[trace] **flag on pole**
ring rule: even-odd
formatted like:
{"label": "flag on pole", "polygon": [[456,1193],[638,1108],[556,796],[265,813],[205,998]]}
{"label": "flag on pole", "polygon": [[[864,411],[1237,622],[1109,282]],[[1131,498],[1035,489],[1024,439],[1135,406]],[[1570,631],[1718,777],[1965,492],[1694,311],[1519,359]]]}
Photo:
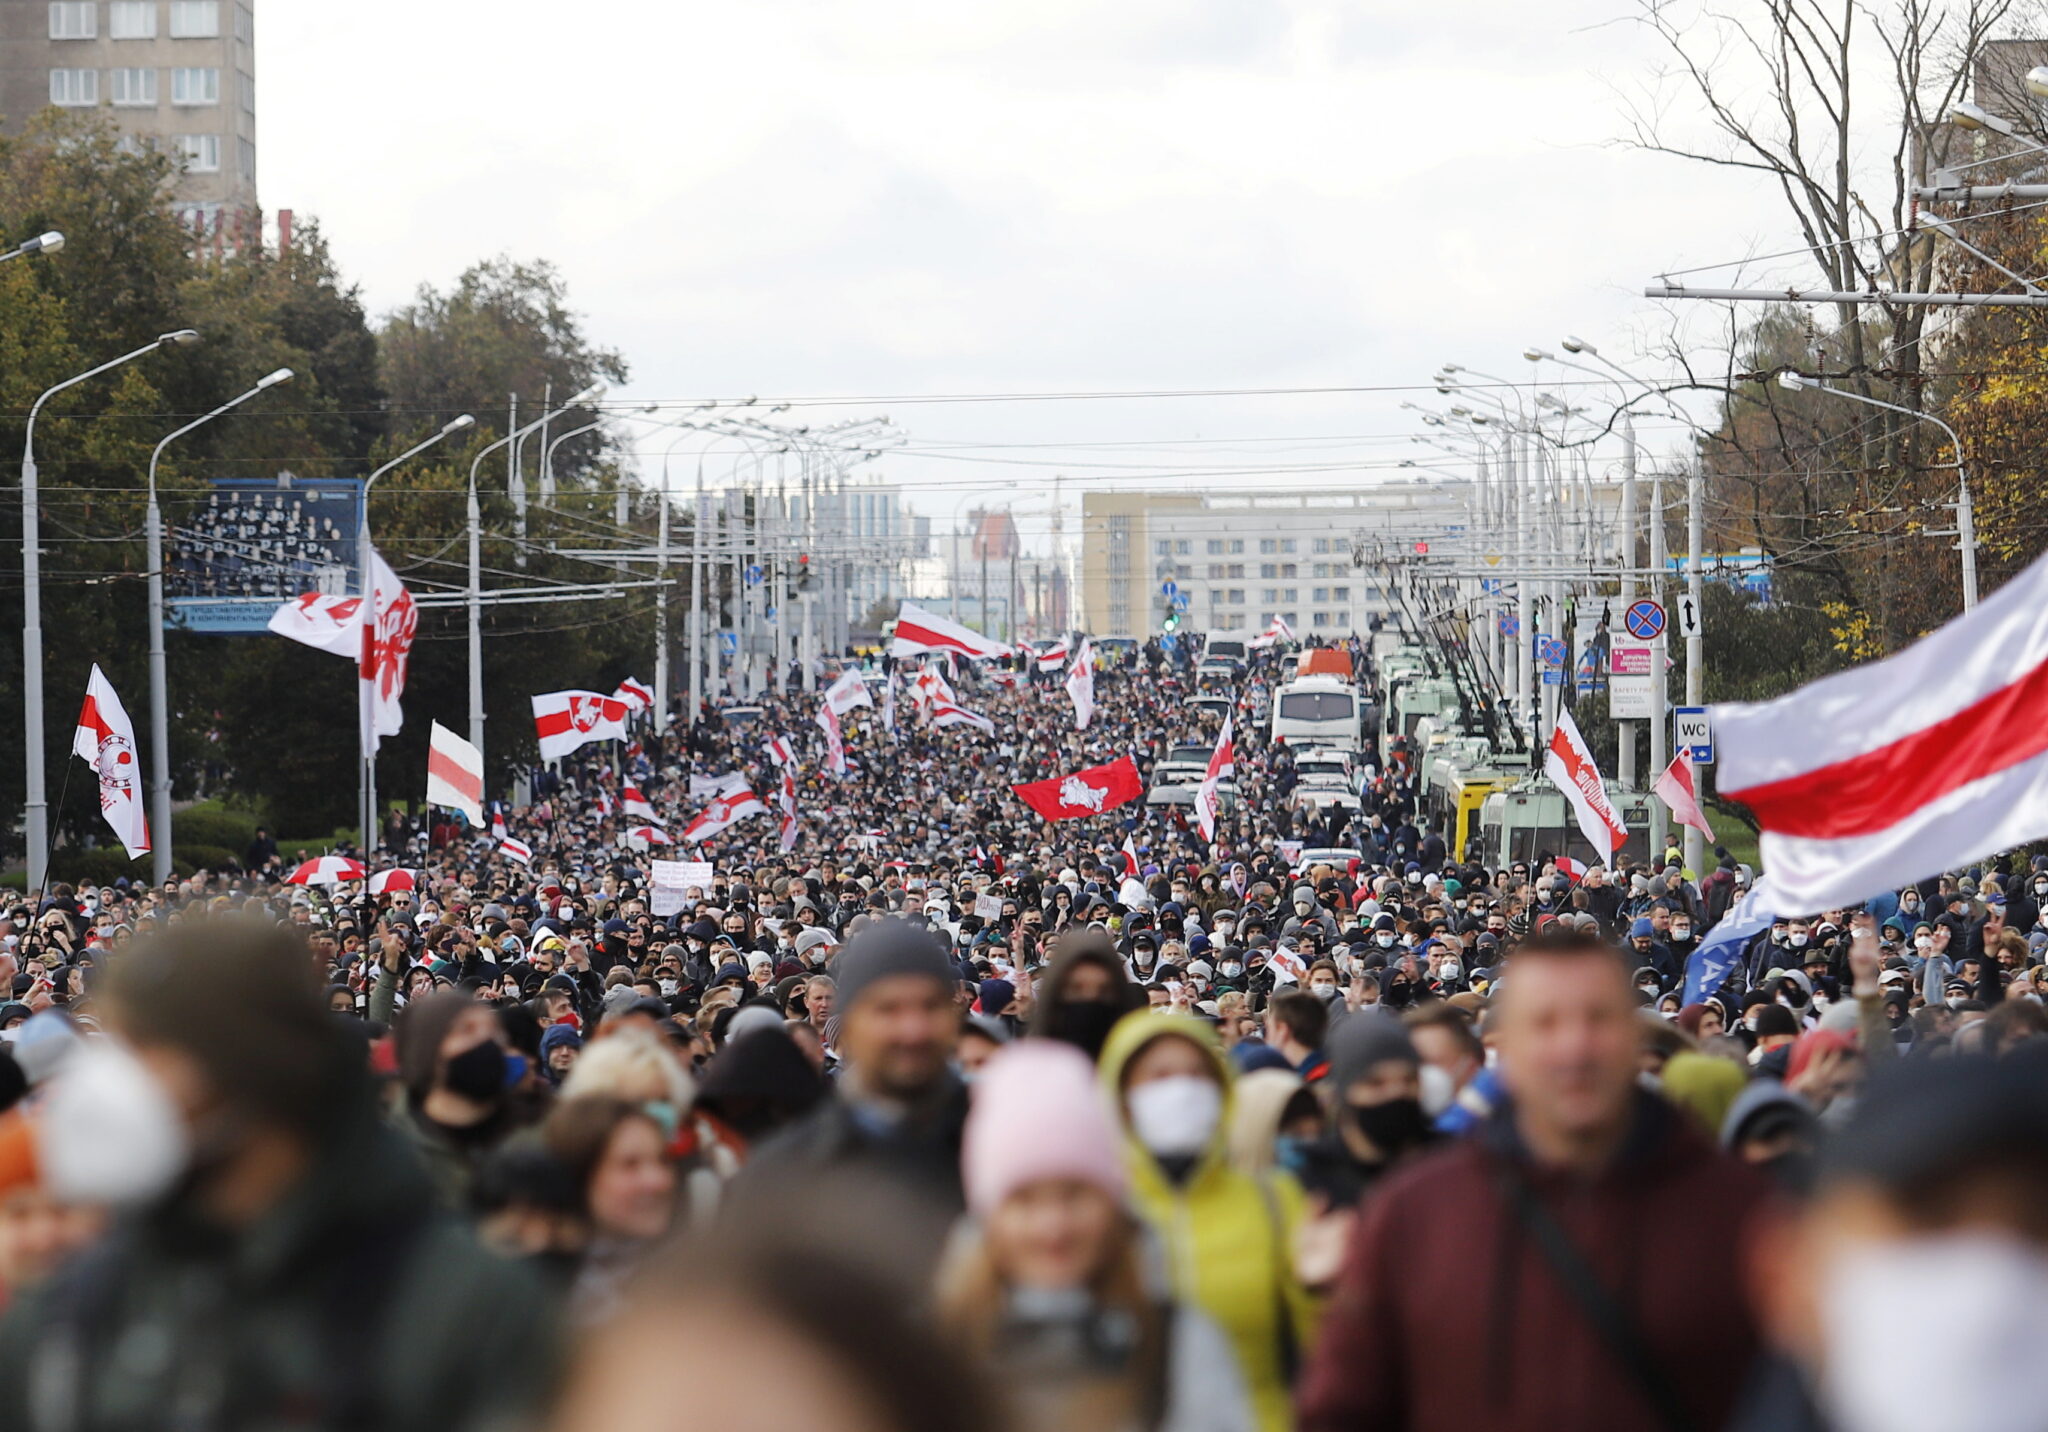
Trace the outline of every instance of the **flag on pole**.
{"label": "flag on pole", "polygon": [[1072,634],[1063,634],[1058,641],[1034,658],[1036,668],[1040,673],[1049,674],[1057,672],[1065,665],[1072,648]]}
{"label": "flag on pole", "polygon": [[1124,867],[1123,875],[1128,879],[1134,879],[1138,877],[1140,870],[1138,853],[1135,845],[1134,836],[1127,834],[1125,841],[1119,852],[1123,859]]}
{"label": "flag on pole", "polygon": [[398,733],[402,726],[401,699],[419,613],[411,595],[379,553],[371,549],[373,604],[366,608],[360,596],[306,593],[280,606],[269,619],[268,630],[306,645],[358,660],[360,680],[371,686],[372,742]]}
{"label": "flag on pole", "polygon": [[946,702],[940,702],[933,707],[930,718],[930,724],[937,728],[958,724],[970,725],[984,734],[994,736],[994,723],[986,715]]}
{"label": "flag on pole", "polygon": [[131,859],[152,851],[139,761],[132,724],[116,692],[95,663],[90,670],[88,688],[74,736],[74,753],[86,761],[99,778],[101,812]]}
{"label": "flag on pole", "polygon": [[1680,752],[1653,785],[1653,793],[1663,800],[1679,824],[1700,830],[1709,842],[1716,839],[1698,799],[1696,777],[1689,752]]}
{"label": "flag on pole", "polygon": [[767,755],[773,764],[780,768],[792,767],[797,764],[792,745],[786,735],[778,735],[768,742],[766,748]]}
{"label": "flag on pole", "polygon": [[1141,796],[1143,783],[1132,760],[1127,755],[1116,761],[1059,777],[1011,786],[1012,792],[1046,821],[1055,821],[1102,814]]}
{"label": "flag on pole", "polygon": [[657,820],[655,808],[643,793],[635,786],[628,784],[621,787],[620,796],[621,808],[626,816],[647,821]]}
{"label": "flag on pole", "polygon": [[508,829],[503,812],[502,807],[494,804],[491,825],[491,835],[493,839],[502,842],[508,834]]}
{"label": "flag on pole", "polygon": [[1251,638],[1247,644],[1250,649],[1266,649],[1282,641],[1293,642],[1296,636],[1284,618],[1276,614],[1271,623],[1263,632]]}
{"label": "flag on pole", "polygon": [[431,724],[425,799],[427,803],[460,812],[473,830],[482,827],[483,758],[477,747],[436,722]]}
{"label": "flag on pole", "polygon": [[826,768],[837,777],[845,777],[848,771],[843,737],[838,717],[828,701],[821,704],[816,720],[824,732],[826,743]]}
{"label": "flag on pole", "polygon": [[926,610],[915,603],[901,602],[889,652],[892,657],[912,655],[928,652],[949,652],[976,659],[996,659],[1008,655],[1009,647]]}
{"label": "flag on pole", "polygon": [[1569,711],[1561,709],[1545,758],[1544,772],[1566,796],[1582,833],[1604,864],[1626,840],[1626,826],[1607,794],[1598,768]]}
{"label": "flag on pole", "polygon": [[631,712],[643,712],[653,709],[655,702],[653,689],[629,677],[620,682],[613,695],[614,699],[624,702]]}
{"label": "flag on pole", "polygon": [[1195,803],[1197,818],[1205,842],[1213,841],[1220,799],[1220,783],[1234,772],[1234,748],[1232,738],[1234,717],[1227,714],[1203,778],[1198,788]]}
{"label": "flag on pole", "polygon": [[910,683],[914,702],[920,711],[928,715],[934,707],[940,704],[957,705],[957,701],[953,688],[937,668],[927,667],[919,672]]}
{"label": "flag on pole", "polygon": [[645,824],[630,828],[626,833],[628,841],[640,848],[673,845],[672,839],[662,827],[656,824]]}
{"label": "flag on pole", "polygon": [[854,709],[865,706],[872,706],[872,701],[861,673],[857,668],[848,668],[824,692],[824,701],[838,717]]}
{"label": "flag on pole", "polygon": [[779,802],[782,812],[782,818],[779,834],[779,850],[785,854],[794,848],[798,838],[797,807],[797,791],[795,777],[792,769],[785,767],[782,774]]}
{"label": "flag on pole", "polygon": [[1886,660],[1831,675],[1771,702],[1714,707],[1719,792],[1753,811],[1762,830],[1759,854],[1782,912],[1835,908],[2048,836],[2048,724],[2041,715],[2048,688],[2048,558],[2035,562],[1974,608]]}
{"label": "flag on pole", "polygon": [[738,821],[754,815],[766,813],[767,808],[749,789],[718,797],[683,831],[683,840],[692,843],[699,842],[724,830]]}
{"label": "flag on pole", "polygon": [[499,838],[498,848],[505,855],[523,865],[530,865],[533,853],[531,847],[525,843],[509,837]]}
{"label": "flag on pole", "polygon": [[569,754],[588,742],[625,738],[628,709],[624,701],[589,691],[571,690],[532,696],[531,701],[542,760],[553,760]]}
{"label": "flag on pole", "polygon": [[1096,710],[1092,643],[1084,638],[1068,672],[1065,683],[1066,689],[1074,705],[1077,731],[1086,731]]}

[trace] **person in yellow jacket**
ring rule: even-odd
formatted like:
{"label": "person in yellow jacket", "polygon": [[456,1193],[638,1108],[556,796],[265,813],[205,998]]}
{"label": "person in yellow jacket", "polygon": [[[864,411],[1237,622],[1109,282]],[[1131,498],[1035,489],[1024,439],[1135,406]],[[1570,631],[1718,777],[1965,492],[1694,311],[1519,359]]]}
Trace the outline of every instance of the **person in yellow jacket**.
{"label": "person in yellow jacket", "polygon": [[1109,1035],[1100,1059],[1100,1074],[1120,1114],[1133,1204],[1163,1244],[1176,1293],[1201,1307],[1222,1329],[1236,1353],[1261,1432],[1285,1432],[1292,1426],[1291,1387],[1301,1352],[1314,1343],[1316,1309],[1295,1273],[1292,1246],[1305,1209],[1301,1190],[1284,1172],[1255,1177],[1233,1167],[1227,1154],[1232,1073],[1213,1031],[1195,1018],[1138,1011],[1124,1017]]}

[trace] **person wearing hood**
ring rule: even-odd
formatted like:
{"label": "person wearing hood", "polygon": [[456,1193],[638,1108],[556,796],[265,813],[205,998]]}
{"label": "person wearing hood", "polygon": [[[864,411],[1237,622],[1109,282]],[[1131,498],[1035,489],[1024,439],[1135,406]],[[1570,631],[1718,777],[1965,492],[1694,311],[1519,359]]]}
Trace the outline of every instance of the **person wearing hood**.
{"label": "person wearing hood", "polygon": [[1295,1273],[1292,1251],[1304,1211],[1299,1187],[1286,1177],[1257,1178],[1233,1168],[1226,1153],[1231,1101],[1231,1071],[1209,1026],[1187,1016],[1131,1014],[1119,1023],[1102,1051],[1099,1076],[1119,1116],[1133,1204],[1164,1245],[1175,1293],[1204,1310],[1222,1328],[1235,1353],[1261,1432],[1284,1432],[1292,1425],[1288,1398],[1298,1354],[1314,1335],[1315,1304]]}
{"label": "person wearing hood", "polygon": [[1167,1432],[1251,1432],[1255,1424],[1230,1345],[1203,1309],[1174,1292],[1125,1200],[1129,1182],[1116,1122],[1087,1057],[1066,1044],[1042,1039],[1007,1048],[990,1061],[979,1084],[963,1142],[963,1174],[971,1216],[954,1240],[939,1281],[941,1314],[1010,1395],[1019,1432],[1058,1432],[1091,1427]]}
{"label": "person wearing hood", "polygon": [[1092,1059],[1098,1058],[1111,1029],[1123,1015],[1146,1004],[1144,990],[1128,977],[1107,936],[1099,930],[1077,929],[1059,938],[1052,963],[1037,982],[1038,990],[1028,1030],[1033,1037],[1059,1039],[1080,1049]]}
{"label": "person wearing hood", "polygon": [[582,1036],[576,1028],[567,1024],[549,1026],[542,1034],[540,1042],[541,1073],[549,1085],[559,1087],[574,1066],[583,1046]]}
{"label": "person wearing hood", "polygon": [[192,919],[142,940],[109,970],[101,1009],[109,1034],[92,1039],[38,1112],[38,1157],[44,1183],[62,1200],[119,1209],[115,1229],[11,1309],[0,1333],[0,1361],[11,1395],[0,1425],[34,1432],[121,1432],[153,1426],[377,1428],[393,1432],[474,1432],[520,1423],[551,1392],[555,1342],[543,1292],[527,1269],[485,1253],[465,1226],[437,1207],[433,1189],[397,1134],[379,1120],[364,1067],[363,1040],[329,1015],[300,938],[285,927],[226,918]]}
{"label": "person wearing hood", "polygon": [[1654,923],[1647,915],[1634,919],[1629,932],[1629,943],[1632,951],[1631,958],[1637,966],[1649,966],[1655,970],[1660,988],[1667,988],[1683,978],[1683,963],[1659,937]]}
{"label": "person wearing hood", "polygon": [[425,1166],[444,1204],[453,1209],[466,1209],[477,1168],[519,1125],[508,1095],[524,1074],[524,1057],[509,1054],[503,1025],[491,1008],[462,991],[441,991],[408,1003],[394,1029],[397,1060],[404,1097],[394,1117]]}

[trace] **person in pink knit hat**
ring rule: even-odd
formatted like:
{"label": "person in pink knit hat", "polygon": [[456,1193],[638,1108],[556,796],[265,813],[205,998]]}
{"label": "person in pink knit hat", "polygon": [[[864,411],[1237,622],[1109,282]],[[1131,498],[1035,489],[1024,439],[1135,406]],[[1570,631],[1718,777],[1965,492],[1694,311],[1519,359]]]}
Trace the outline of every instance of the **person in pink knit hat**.
{"label": "person in pink knit hat", "polygon": [[1022,1432],[1247,1432],[1255,1425],[1228,1341],[1200,1310],[1174,1299],[1144,1228],[1125,1206],[1126,1177],[1116,1120],[1086,1055],[1056,1040],[1028,1040],[1000,1051],[977,1078],[963,1142],[962,1171],[969,1211],[941,1274],[941,1303],[948,1321],[1011,1394]]}

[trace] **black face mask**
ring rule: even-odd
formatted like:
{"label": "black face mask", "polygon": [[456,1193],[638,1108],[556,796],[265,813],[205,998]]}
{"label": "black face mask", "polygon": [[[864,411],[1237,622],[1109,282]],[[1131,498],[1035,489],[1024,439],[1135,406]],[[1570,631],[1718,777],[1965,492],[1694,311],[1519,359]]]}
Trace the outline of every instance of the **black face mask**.
{"label": "black face mask", "polygon": [[1406,1097],[1371,1106],[1345,1105],[1356,1128],[1384,1155],[1390,1158],[1426,1140],[1430,1134],[1430,1126],[1418,1100]]}
{"label": "black face mask", "polygon": [[487,1039],[447,1061],[442,1083],[449,1092],[479,1103],[494,1102],[503,1094],[506,1068],[504,1049],[493,1040]]}
{"label": "black face mask", "polygon": [[1123,1009],[1110,1001],[1091,1000],[1059,1003],[1047,1012],[1045,1034],[1079,1048],[1093,1060],[1098,1058],[1111,1029],[1122,1015]]}
{"label": "black face mask", "polygon": [[1384,989],[1383,998],[1385,1003],[1394,1008],[1401,1008],[1407,1006],[1413,998],[1411,986],[1407,982],[1389,983]]}

